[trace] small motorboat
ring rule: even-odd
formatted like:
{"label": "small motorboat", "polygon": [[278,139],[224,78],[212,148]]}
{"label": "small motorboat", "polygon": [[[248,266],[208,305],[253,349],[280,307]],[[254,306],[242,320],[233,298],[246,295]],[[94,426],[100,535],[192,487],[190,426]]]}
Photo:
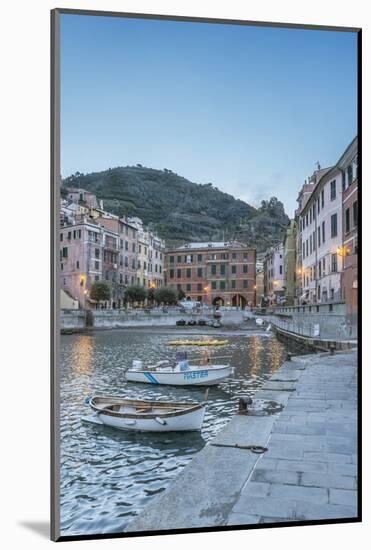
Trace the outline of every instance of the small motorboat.
{"label": "small motorboat", "polygon": [[172,385],[181,386],[192,385],[203,386],[216,385],[232,375],[235,369],[228,364],[224,365],[189,365],[186,352],[178,352],[176,362],[166,361],[161,361],[154,365],[144,368],[142,366],[142,362],[138,360],[133,360],[133,367],[125,371],[126,380],[132,382],[139,382],[155,384]]}
{"label": "small motorboat", "polygon": [[169,341],[166,345],[173,346],[184,346],[188,345],[199,346],[220,346],[228,344],[228,340],[217,340],[213,339],[215,340],[179,340]]}
{"label": "small motorboat", "polygon": [[171,402],[142,400],[113,397],[94,396],[90,398],[88,402],[94,413],[89,417],[83,417],[84,421],[100,424],[115,428],[122,430],[139,431],[162,432],[177,431],[189,431],[200,430],[202,426],[205,412],[206,402]]}

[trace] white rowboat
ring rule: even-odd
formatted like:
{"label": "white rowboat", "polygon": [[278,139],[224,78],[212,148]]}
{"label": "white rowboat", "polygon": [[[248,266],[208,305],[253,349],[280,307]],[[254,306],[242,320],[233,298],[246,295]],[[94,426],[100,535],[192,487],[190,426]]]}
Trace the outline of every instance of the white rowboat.
{"label": "white rowboat", "polygon": [[187,431],[200,430],[202,426],[204,418],[206,403],[172,402],[141,400],[112,397],[92,397],[89,403],[95,414],[91,417],[85,417],[84,419],[92,422],[123,430],[138,431],[164,432],[175,431]]}
{"label": "white rowboat", "polygon": [[125,374],[127,381],[180,386],[192,385],[203,386],[216,385],[232,375],[234,370],[230,365],[218,365],[210,366],[192,365],[186,370],[178,370],[171,367],[162,367],[141,370],[131,369],[127,370]]}

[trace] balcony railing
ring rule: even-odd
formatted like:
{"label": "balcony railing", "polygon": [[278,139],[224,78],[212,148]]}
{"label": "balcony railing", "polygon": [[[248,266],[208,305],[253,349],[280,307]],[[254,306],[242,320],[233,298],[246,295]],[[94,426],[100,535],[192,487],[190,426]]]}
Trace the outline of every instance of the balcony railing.
{"label": "balcony railing", "polygon": [[107,240],[104,244],[104,248],[107,250],[115,252],[119,252],[120,250],[120,249],[117,243],[107,242]]}

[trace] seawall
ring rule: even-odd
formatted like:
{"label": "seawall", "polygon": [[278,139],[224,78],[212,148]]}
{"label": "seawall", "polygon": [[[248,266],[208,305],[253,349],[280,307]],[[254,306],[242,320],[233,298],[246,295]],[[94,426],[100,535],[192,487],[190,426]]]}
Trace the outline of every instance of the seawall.
{"label": "seawall", "polygon": [[[62,330],[77,330],[93,328],[96,329],[144,327],[158,326],[167,327],[172,327],[176,326],[176,322],[182,319],[188,320],[193,319],[196,321],[200,319],[210,320],[214,318],[212,313],[204,314],[197,314],[174,312],[164,313],[160,311],[152,311],[148,313],[143,310],[133,310],[129,311],[117,310],[110,310],[61,310],[60,319],[60,327]],[[223,326],[237,326],[243,323],[243,311],[227,311],[223,312],[222,319]]]}

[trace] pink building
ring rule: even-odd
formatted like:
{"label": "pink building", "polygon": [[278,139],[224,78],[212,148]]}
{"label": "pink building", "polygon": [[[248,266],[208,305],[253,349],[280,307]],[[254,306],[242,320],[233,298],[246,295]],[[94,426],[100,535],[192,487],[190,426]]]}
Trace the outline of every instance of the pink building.
{"label": "pink building", "polygon": [[70,296],[78,301],[81,308],[87,309],[91,307],[89,296],[89,290],[93,283],[102,279],[104,231],[102,227],[93,221],[84,217],[72,225],[62,226],[60,230],[60,270],[61,288],[67,292]]}
{"label": "pink building", "polygon": [[129,222],[128,218],[121,218],[107,213],[98,217],[97,220],[107,231],[107,237],[105,243],[105,255],[106,263],[103,272],[104,279],[112,283],[113,298],[112,307],[121,307],[123,304],[123,295],[126,287],[137,283],[137,265],[138,243],[138,231],[136,226]]}
{"label": "pink building", "polygon": [[94,194],[84,189],[70,188],[67,196],[69,201],[76,204],[81,204],[88,207],[95,208],[99,206],[97,198]]}

